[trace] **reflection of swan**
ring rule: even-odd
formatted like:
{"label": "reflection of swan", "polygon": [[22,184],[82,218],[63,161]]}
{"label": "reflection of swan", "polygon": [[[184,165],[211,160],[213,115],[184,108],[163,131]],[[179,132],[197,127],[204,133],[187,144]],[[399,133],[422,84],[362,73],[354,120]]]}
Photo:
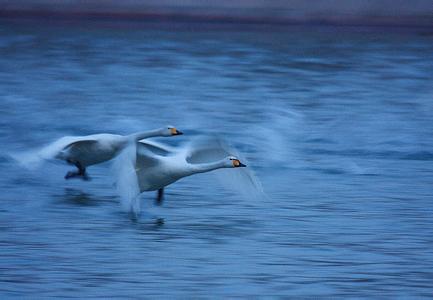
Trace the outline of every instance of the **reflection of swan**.
{"label": "reflection of swan", "polygon": [[100,198],[95,197],[91,194],[83,192],[82,191],[70,188],[65,188],[64,193],[61,195],[54,195],[56,199],[56,203],[60,198],[64,203],[82,206],[92,206],[100,204]]}
{"label": "reflection of swan", "polygon": [[[164,187],[184,177],[199,173],[207,172],[222,168],[234,168],[245,167],[237,157],[232,156],[226,146],[218,139],[203,139],[197,140],[183,147],[175,148],[162,144],[149,141],[141,141],[136,144],[136,147],[128,147],[116,160],[115,165],[117,176],[117,186],[121,195],[123,200],[126,200],[127,209],[132,210],[137,214],[140,210],[138,196],[141,192],[158,190],[157,203],[161,205]],[[254,184],[254,179],[250,172],[245,172],[247,181]],[[241,181],[238,188],[243,188]]]}
{"label": "reflection of swan", "polygon": [[142,139],[151,137],[179,135],[182,133],[171,126],[151,131],[141,132],[125,136],[112,134],[100,134],[78,137],[63,137],[45,148],[39,153],[42,158],[47,159],[60,159],[74,165],[78,168],[78,172],[68,172],[64,179],[80,176],[85,179],[87,178],[86,171],[86,167],[110,160],[116,156],[119,152],[130,144],[133,144]]}

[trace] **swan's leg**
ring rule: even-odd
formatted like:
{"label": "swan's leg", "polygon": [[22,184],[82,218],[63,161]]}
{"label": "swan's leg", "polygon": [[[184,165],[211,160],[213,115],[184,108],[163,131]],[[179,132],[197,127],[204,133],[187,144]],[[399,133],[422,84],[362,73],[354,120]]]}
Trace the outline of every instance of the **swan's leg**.
{"label": "swan's leg", "polygon": [[160,188],[159,190],[158,188],[156,203],[156,205],[162,205],[163,200],[164,188]]}
{"label": "swan's leg", "polygon": [[[66,175],[64,177],[65,179],[69,179],[77,176],[78,172],[68,171]],[[74,164],[73,161],[72,161],[68,159],[65,161],[69,164]]]}
{"label": "swan's leg", "polygon": [[78,171],[78,172],[69,171],[65,176],[65,179],[68,179],[76,177],[81,177],[85,180],[89,180],[89,177],[87,176],[86,169],[82,166],[80,162],[76,161],[77,162],[70,161],[72,160],[67,160],[68,163],[73,164],[77,167]]}
{"label": "swan's leg", "polygon": [[73,164],[78,168],[78,171],[77,176],[81,176],[83,180],[90,180],[90,179],[87,174],[86,172],[86,168],[82,166],[80,162],[78,161]]}

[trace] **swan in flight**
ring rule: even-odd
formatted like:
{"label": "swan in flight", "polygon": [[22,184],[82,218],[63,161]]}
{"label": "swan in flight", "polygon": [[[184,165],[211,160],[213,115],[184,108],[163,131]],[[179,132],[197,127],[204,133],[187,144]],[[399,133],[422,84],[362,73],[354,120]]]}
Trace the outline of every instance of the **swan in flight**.
{"label": "swan in flight", "polygon": [[183,134],[173,126],[168,126],[159,129],[148,131],[140,132],[125,136],[113,134],[99,134],[77,137],[73,137],[69,136],[61,138],[43,149],[39,154],[44,159],[57,159],[62,160],[77,167],[78,171],[70,171],[65,175],[65,179],[76,177],[81,177],[84,179],[88,179],[86,171],[86,167],[104,162],[110,160],[120,153],[125,148],[129,145],[134,144],[140,140],[152,137],[165,137]]}
{"label": "swan in flight", "polygon": [[[208,139],[197,140],[183,147],[173,147],[152,141],[141,141],[135,144],[135,147],[130,147],[117,157],[114,165],[116,173],[118,177],[116,182],[118,190],[127,209],[137,214],[140,212],[140,204],[138,195],[145,191],[157,191],[157,198],[156,202],[158,205],[162,204],[164,188],[182,178],[195,174],[202,173],[225,168],[240,168],[247,167],[237,157],[230,154],[231,151],[218,139]],[[255,180],[250,172],[246,172],[244,178],[251,183],[255,184]]]}

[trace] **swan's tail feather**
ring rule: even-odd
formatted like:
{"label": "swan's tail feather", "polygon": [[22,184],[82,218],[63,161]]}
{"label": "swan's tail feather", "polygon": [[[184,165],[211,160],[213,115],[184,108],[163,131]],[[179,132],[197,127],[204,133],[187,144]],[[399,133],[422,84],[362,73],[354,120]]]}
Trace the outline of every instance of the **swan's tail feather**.
{"label": "swan's tail feather", "polygon": [[43,162],[43,159],[37,155],[38,154],[33,152],[29,151],[31,152],[27,152],[11,153],[7,155],[12,159],[22,167],[23,167],[30,170],[34,170],[40,168]]}
{"label": "swan's tail feather", "polygon": [[8,154],[13,159],[20,165],[28,169],[33,170],[37,169],[43,166],[44,163],[48,161],[54,161],[57,159],[63,159],[65,147],[71,143],[75,142],[81,138],[78,137],[68,136],[61,138],[54,142],[43,147],[25,151]]}

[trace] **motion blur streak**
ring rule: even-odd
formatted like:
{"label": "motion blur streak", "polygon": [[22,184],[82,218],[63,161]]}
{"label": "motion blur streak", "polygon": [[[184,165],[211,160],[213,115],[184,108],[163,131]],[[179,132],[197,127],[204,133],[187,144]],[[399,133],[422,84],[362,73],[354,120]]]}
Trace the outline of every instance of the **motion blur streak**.
{"label": "motion blur streak", "polygon": [[[266,295],[272,296],[413,297],[431,296],[433,277],[432,169],[433,155],[433,42],[431,35],[417,32],[385,32],[376,30],[289,27],[286,31],[188,30],[171,31],[141,28],[118,28],[99,26],[23,26],[2,24],[0,28],[0,254],[0,298],[34,295],[41,297],[210,297]],[[11,155],[44,145],[62,136],[108,132],[124,134],[153,128],[173,123],[186,134],[167,142],[176,144],[200,133],[220,134],[241,152],[262,183],[268,200],[243,200],[235,193],[225,191],[210,173],[183,179],[167,189],[164,207],[153,207],[154,193],[143,194],[144,211],[165,219],[165,225],[157,225],[145,218],[133,222],[122,213],[108,173],[108,164],[91,168],[92,181],[64,180],[65,165],[48,165],[42,170],[28,171],[16,164]]]}

